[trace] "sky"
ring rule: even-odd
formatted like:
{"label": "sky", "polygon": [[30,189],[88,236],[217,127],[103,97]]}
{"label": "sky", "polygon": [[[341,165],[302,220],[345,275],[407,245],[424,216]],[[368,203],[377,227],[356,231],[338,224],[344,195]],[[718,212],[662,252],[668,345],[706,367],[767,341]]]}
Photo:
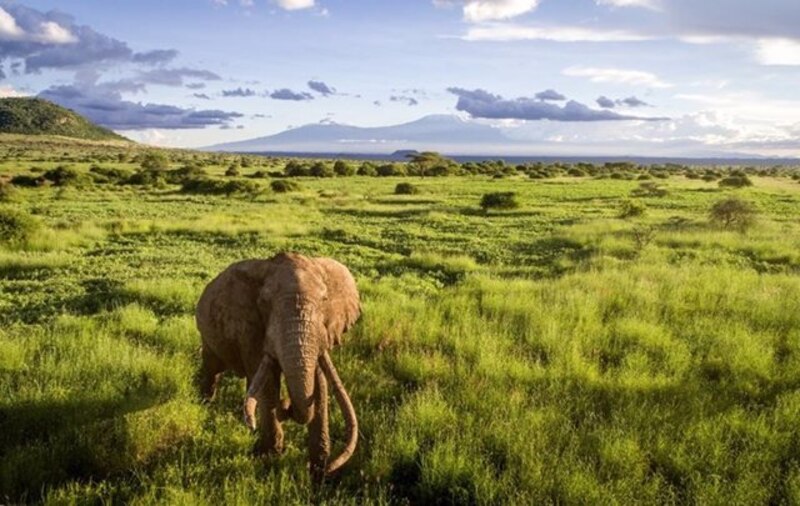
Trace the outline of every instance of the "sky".
{"label": "sky", "polygon": [[412,121],[430,114],[451,114],[502,129],[509,137],[529,143],[533,154],[696,156],[756,155],[800,157],[800,2],[794,0],[309,0],[0,0],[0,96],[40,96],[71,108],[135,140],[165,146],[198,147],[273,134],[300,125],[331,122],[361,126],[382,126]]}

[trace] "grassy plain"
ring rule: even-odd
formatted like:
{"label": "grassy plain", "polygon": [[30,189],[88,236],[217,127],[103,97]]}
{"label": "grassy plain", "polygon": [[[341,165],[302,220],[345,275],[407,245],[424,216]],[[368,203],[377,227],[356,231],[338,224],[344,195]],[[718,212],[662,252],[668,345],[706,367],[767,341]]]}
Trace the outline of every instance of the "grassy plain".
{"label": "grassy plain", "polygon": [[[667,196],[639,198],[648,208],[643,216],[621,219],[620,206],[640,184],[636,181],[566,177],[550,179],[467,177],[427,178],[356,178],[302,179],[302,191],[275,195],[263,179],[264,193],[254,196],[184,195],[174,186],[151,188],[111,185],[23,188],[0,207],[30,214],[41,226],[26,243],[0,247],[0,502],[179,504],[303,504],[313,497],[305,465],[305,429],[287,423],[287,454],[269,461],[251,455],[254,439],[239,420],[243,381],[229,377],[212,406],[201,406],[192,383],[200,359],[192,309],[205,283],[232,261],[288,250],[335,257],[352,268],[362,293],[365,315],[333,357],[360,416],[359,450],[340,477],[325,485],[315,499],[328,504],[388,503],[439,504],[800,504],[800,184],[792,179],[755,177],[752,188],[722,191],[715,183],[676,176],[662,182]],[[709,224],[708,209],[730,194],[751,201],[759,211],[758,223],[746,233],[722,230]],[[483,213],[478,206],[484,193],[516,191],[520,208]],[[0,174],[27,173],[32,163],[6,156]],[[421,190],[416,195],[394,196],[395,184],[410,181]],[[342,441],[342,419],[333,413],[333,438]],[[89,163],[72,162],[78,170],[88,170]]]}

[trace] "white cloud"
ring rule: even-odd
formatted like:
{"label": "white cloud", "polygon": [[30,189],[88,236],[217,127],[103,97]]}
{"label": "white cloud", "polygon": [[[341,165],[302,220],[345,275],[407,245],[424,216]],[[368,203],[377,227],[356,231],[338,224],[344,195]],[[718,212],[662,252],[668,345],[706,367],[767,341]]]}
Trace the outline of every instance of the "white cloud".
{"label": "white cloud", "polygon": [[27,32],[20,27],[13,16],[0,6],[0,40],[15,41],[27,41],[55,45],[71,44],[78,42],[78,39],[66,28],[53,21],[47,21],[40,23],[38,33],[33,33]]}
{"label": "white cloud", "polygon": [[608,5],[614,7],[637,7],[658,10],[660,9],[660,4],[659,0],[596,0],[597,5]]}
{"label": "white cloud", "polygon": [[315,6],[315,0],[274,0],[277,5],[281,8],[285,10],[298,10],[311,8]]}
{"label": "white cloud", "polygon": [[433,4],[437,7],[450,7],[454,5],[463,4],[463,11],[464,19],[469,22],[479,22],[508,19],[521,15],[534,10],[538,7],[540,0],[433,0]]}
{"label": "white cloud", "polygon": [[595,83],[615,83],[646,86],[654,88],[667,88],[672,86],[671,84],[663,81],[653,73],[643,71],[626,69],[573,66],[563,70],[561,74],[571,77],[584,77]]}
{"label": "white cloud", "polygon": [[621,30],[598,30],[579,27],[559,26],[546,27],[542,26],[529,26],[510,24],[499,23],[470,27],[462,39],[473,41],[503,41],[526,40],[546,40],[560,42],[618,42],[651,40],[649,36]]}
{"label": "white cloud", "polygon": [[50,21],[41,23],[40,33],[34,36],[37,41],[49,44],[69,44],[76,43],[78,40],[69,30],[54,22]]}
{"label": "white cloud", "polygon": [[25,32],[18,26],[15,19],[6,11],[0,6],[0,40],[16,40],[21,39],[25,36]]}
{"label": "white cloud", "polygon": [[793,66],[800,65],[800,41],[787,39],[773,38],[760,39],[756,43],[756,56],[758,61],[764,65],[786,65]]}
{"label": "white cloud", "polygon": [[15,97],[19,97],[26,96],[26,94],[15,89],[11,86],[5,85],[7,86],[0,86],[0,98]]}

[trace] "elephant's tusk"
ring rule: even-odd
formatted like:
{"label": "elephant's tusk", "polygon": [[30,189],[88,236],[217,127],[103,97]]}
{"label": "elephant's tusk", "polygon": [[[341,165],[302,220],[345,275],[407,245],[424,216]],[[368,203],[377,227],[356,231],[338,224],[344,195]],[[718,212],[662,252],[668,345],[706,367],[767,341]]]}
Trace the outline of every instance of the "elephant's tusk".
{"label": "elephant's tusk", "polygon": [[260,364],[258,370],[251,380],[244,406],[244,423],[252,430],[256,430],[256,409],[258,402],[257,397],[266,382],[269,365],[269,360],[266,356]]}
{"label": "elephant's tusk", "polygon": [[341,454],[327,464],[325,472],[328,475],[332,474],[339,470],[350,458],[353,454],[357,445],[358,431],[358,424],[355,412],[352,403],[330,358],[327,351],[324,351],[319,360],[320,367],[332,385],[334,394],[345,418],[345,424],[347,435],[347,443]]}

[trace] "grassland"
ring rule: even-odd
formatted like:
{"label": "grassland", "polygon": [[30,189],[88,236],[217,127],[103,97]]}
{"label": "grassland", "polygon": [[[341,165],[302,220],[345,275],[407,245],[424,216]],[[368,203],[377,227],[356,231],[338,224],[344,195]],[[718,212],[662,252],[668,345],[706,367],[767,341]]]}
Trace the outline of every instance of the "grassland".
{"label": "grassland", "polygon": [[[540,180],[518,177],[354,178],[302,179],[300,192],[271,193],[268,179],[253,180],[265,191],[244,196],[186,195],[175,184],[155,188],[115,185],[20,188],[0,206],[31,216],[39,225],[26,240],[0,249],[0,502],[179,504],[303,504],[312,499],[331,504],[800,504],[800,183],[789,178],[753,177],[753,187],[727,191],[710,182],[677,176],[659,182],[669,193],[636,199],[647,207],[643,216],[620,219],[620,209],[640,182],[567,176]],[[356,405],[360,423],[359,449],[342,475],[314,494],[305,468],[304,429],[287,423],[287,454],[267,461],[252,455],[254,439],[239,420],[243,381],[227,377],[217,402],[201,406],[192,383],[200,359],[192,309],[205,283],[229,263],[242,258],[265,257],[282,250],[332,256],[347,264],[357,277],[365,315],[333,357]],[[708,208],[731,194],[752,202],[759,222],[745,233],[710,225]],[[24,149],[6,155],[0,173],[11,175],[55,167],[60,156],[34,156]],[[520,208],[484,213],[478,206],[485,192],[516,192]],[[62,156],[79,172],[90,168],[73,148]],[[397,182],[413,182],[417,195],[393,195]],[[342,441],[342,419],[334,412],[333,438]],[[207,168],[221,180],[225,165]],[[103,164],[133,169],[130,161]],[[255,169],[241,168],[242,179]]]}

